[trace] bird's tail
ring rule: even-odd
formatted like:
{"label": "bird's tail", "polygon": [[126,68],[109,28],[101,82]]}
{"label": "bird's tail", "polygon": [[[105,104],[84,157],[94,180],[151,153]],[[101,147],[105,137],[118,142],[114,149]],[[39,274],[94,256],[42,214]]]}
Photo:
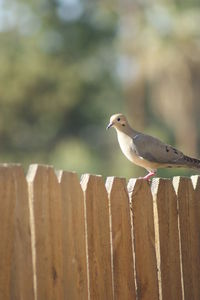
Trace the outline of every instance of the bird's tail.
{"label": "bird's tail", "polygon": [[184,155],[183,158],[184,165],[189,168],[195,169],[199,169],[200,171],[200,160],[195,158],[194,158]]}

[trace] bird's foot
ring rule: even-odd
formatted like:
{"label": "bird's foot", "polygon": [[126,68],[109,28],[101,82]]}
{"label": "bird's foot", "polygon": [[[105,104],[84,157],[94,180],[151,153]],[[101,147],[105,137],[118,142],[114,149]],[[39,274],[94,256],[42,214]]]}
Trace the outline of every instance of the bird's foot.
{"label": "bird's foot", "polygon": [[[154,171],[150,171],[147,175],[143,177],[139,177],[138,179],[140,179],[147,180],[147,181],[150,185],[151,181],[151,179],[150,178],[155,175],[156,175],[157,171],[156,170]],[[132,193],[133,192],[133,188],[131,191],[131,189],[127,192]]]}
{"label": "bird's foot", "polygon": [[149,182],[150,182],[150,178],[155,175],[156,175],[156,171],[150,171],[146,176],[142,177],[142,179],[147,180]]}
{"label": "bird's foot", "polygon": [[151,183],[151,179],[150,178],[146,178],[146,176],[142,177],[138,177],[138,179],[142,179],[145,180],[149,185]]}

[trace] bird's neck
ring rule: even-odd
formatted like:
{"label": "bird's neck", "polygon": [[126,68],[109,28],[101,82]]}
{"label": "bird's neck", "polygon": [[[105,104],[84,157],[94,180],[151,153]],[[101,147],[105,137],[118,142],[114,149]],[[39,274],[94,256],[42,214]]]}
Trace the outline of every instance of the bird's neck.
{"label": "bird's neck", "polygon": [[128,125],[130,124],[128,124],[122,128],[117,128],[117,133],[121,134],[125,134],[133,138],[137,135],[139,134],[139,132],[133,129]]}

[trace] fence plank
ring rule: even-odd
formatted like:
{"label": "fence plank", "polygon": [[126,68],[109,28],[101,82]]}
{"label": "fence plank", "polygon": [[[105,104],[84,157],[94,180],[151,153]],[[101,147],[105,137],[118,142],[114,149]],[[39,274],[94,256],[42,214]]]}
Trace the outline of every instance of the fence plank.
{"label": "fence plank", "polygon": [[181,271],[180,260],[179,234],[178,225],[178,221],[177,198],[171,181],[166,179],[153,179],[153,185],[157,187],[153,191],[154,200],[157,207],[158,220],[158,224],[160,249],[160,261],[162,288],[162,299],[165,300],[177,300],[182,299]]}
{"label": "fence plank", "polygon": [[175,177],[174,180],[174,184],[177,192],[178,198],[179,215],[180,225],[180,232],[181,242],[182,256],[183,278],[185,299],[192,299],[196,300],[200,299],[200,290],[199,286],[200,280],[200,234],[199,236],[200,228],[200,203],[199,199],[200,191],[200,183],[198,177],[193,177],[194,183],[197,179],[195,191],[189,178],[185,178]]}
{"label": "fence plank", "polygon": [[77,300],[82,299],[84,300],[88,298],[87,275],[86,252],[85,220],[84,219],[84,207],[83,192],[81,188],[80,183],[78,179],[77,174],[68,172],[60,172],[59,176],[59,181],[61,186],[62,198],[62,212],[63,240],[63,257],[64,279],[63,283],[64,287],[64,299],[70,299]]}
{"label": "fence plank", "polygon": [[62,262],[61,227],[61,201],[60,188],[57,179],[53,170],[51,167],[33,165],[30,166],[27,178],[29,185],[30,208],[31,214],[31,225],[33,253],[34,269],[35,274],[34,281],[35,298],[38,300],[49,299],[47,300],[56,299],[63,299],[63,277]]}
{"label": "fence plank", "polygon": [[[69,299],[77,300],[82,299],[133,299],[144,300],[155,299],[169,300],[189,299],[200,300],[199,284],[200,280],[200,203],[199,199],[200,191],[200,178],[195,176],[190,179],[176,177],[173,181],[169,180],[155,179],[152,184],[152,191],[146,180],[130,180],[128,187],[131,191],[128,198],[125,180],[112,177],[107,179],[106,188],[100,176],[85,175],[80,185],[77,175],[73,173],[59,172],[59,182],[52,168],[47,166],[31,166],[27,178],[27,184],[22,167],[15,165],[0,165],[0,299],[60,300]],[[132,209],[130,214],[129,197],[131,202]]]}
{"label": "fence plank", "polygon": [[131,231],[130,208],[129,199],[125,179],[121,179],[112,177],[108,177],[106,183],[106,185],[109,196],[110,209],[111,215],[111,226],[112,242],[113,270],[114,292],[114,299],[119,299],[123,300],[136,299],[135,284],[134,274],[133,251],[132,246]]}
{"label": "fence plank", "polygon": [[21,166],[13,165],[12,170],[14,177],[16,192],[16,198],[15,221],[15,226],[14,249],[14,255],[12,265],[11,285],[10,289],[11,293],[11,299],[27,299],[31,300],[34,299],[33,286],[33,277],[32,254],[31,246],[30,225],[29,205],[28,198],[28,189],[24,171]]}
{"label": "fence plank", "polygon": [[154,218],[153,220],[153,201],[150,188],[147,182],[143,180],[139,179],[137,180],[131,179],[128,185],[128,189],[131,190],[130,194],[130,198],[132,203],[132,215],[133,231],[134,243],[135,257],[136,273],[137,295],[138,299],[146,300],[153,299],[159,299],[159,289],[158,282],[157,267],[155,245]]}
{"label": "fence plank", "polygon": [[12,257],[14,242],[14,231],[15,219],[14,217],[16,201],[16,194],[14,178],[12,170],[9,165],[0,165],[0,242],[0,299],[9,300],[11,297],[10,285],[11,281],[11,269]]}
{"label": "fence plank", "polygon": [[85,211],[87,236],[88,252],[89,274],[89,283],[90,297],[92,300],[99,299],[113,299],[112,288],[111,256],[110,249],[109,209],[108,204],[108,199],[106,190],[102,179],[100,176],[84,175],[82,178],[81,184],[84,192],[85,206]]}

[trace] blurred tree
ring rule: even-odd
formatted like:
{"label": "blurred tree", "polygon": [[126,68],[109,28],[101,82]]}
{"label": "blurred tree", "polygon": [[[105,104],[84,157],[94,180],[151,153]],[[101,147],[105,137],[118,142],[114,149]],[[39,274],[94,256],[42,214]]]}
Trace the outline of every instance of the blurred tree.
{"label": "blurred tree", "polygon": [[[200,141],[198,137],[200,132],[199,114],[200,110],[200,29],[199,25],[200,11],[200,4],[198,0],[186,1],[133,1],[127,0],[118,2],[101,0],[0,0],[0,63],[1,67],[0,78],[0,153],[1,161],[16,161],[27,165],[33,162],[50,163],[59,168],[81,172],[101,173],[105,175],[134,176],[142,173],[141,169],[133,166],[123,156],[117,146],[115,132],[105,133],[105,127],[110,115],[119,111],[127,112],[135,128],[157,136],[164,140],[177,146],[187,153],[197,155],[200,151]],[[164,170],[159,173],[166,176],[175,174],[173,170]],[[189,174],[186,170],[181,174]]]}
{"label": "blurred tree", "polygon": [[[200,152],[200,139],[198,138],[200,130],[199,116],[200,108],[199,94],[200,90],[200,29],[199,25],[200,15],[200,3],[197,1],[171,1],[167,3],[150,1],[148,4],[143,2],[136,1],[134,2],[126,1],[120,5],[120,37],[119,41],[121,56],[120,60],[122,65],[122,78],[124,82],[124,88],[127,99],[127,109],[131,115],[139,129],[144,130],[148,133],[155,134],[166,141],[175,145],[188,154],[197,156]],[[161,171],[161,174],[174,174],[178,170],[171,170]],[[183,171],[186,175],[191,172]]]}
{"label": "blurred tree", "polygon": [[[105,128],[108,117],[112,112],[113,107],[119,107],[120,92],[119,83],[114,71],[116,56],[113,45],[116,32],[117,17],[113,12],[109,12],[97,2],[89,3],[89,1],[69,0],[33,1],[14,0],[1,2],[2,11],[1,15],[0,50],[1,73],[0,108],[0,148],[2,160],[15,160],[28,163],[35,161],[47,163],[52,162],[58,167],[73,169],[73,161],[79,161],[79,165],[75,163],[76,171],[86,172],[98,170],[105,173],[106,164],[102,164],[102,160],[106,159],[105,150],[108,146],[99,136],[102,126]],[[62,159],[57,156],[62,154]],[[77,153],[76,148],[80,148]]]}

